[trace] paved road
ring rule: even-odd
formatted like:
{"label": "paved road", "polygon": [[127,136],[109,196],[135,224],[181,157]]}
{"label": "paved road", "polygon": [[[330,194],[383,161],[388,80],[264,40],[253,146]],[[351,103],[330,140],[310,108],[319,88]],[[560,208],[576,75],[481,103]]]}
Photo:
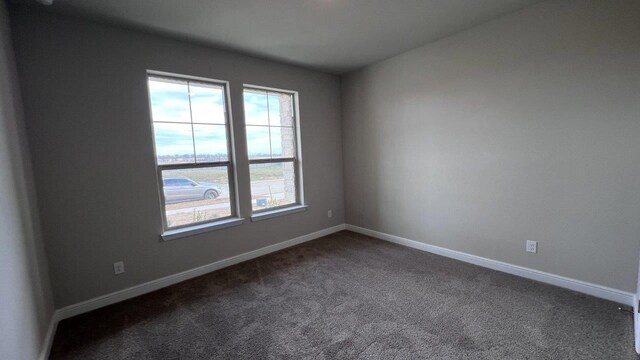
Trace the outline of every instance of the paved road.
{"label": "paved road", "polygon": [[262,195],[263,196],[269,196],[270,191],[274,198],[284,198],[284,185],[283,181],[279,180],[268,180],[264,181],[255,182],[252,186],[252,196],[254,197]]}

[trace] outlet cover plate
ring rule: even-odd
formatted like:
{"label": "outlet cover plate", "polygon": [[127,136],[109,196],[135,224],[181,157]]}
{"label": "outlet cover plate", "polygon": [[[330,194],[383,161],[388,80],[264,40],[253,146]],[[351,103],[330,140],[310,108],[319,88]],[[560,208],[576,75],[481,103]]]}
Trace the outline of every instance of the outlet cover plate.
{"label": "outlet cover plate", "polygon": [[125,272],[124,262],[122,261],[120,261],[113,264],[114,274],[117,275],[121,274]]}
{"label": "outlet cover plate", "polygon": [[527,240],[526,243],[526,251],[532,253],[537,253],[537,245],[538,245],[537,241]]}

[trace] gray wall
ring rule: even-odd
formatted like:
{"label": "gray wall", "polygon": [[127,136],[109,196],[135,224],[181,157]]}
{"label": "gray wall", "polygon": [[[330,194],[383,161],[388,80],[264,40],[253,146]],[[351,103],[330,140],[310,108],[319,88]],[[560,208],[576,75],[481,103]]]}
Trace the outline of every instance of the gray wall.
{"label": "gray wall", "polygon": [[[29,137],[53,288],[57,307],[65,306],[333,226],[344,223],[340,110],[340,82],[338,77],[191,44],[153,35],[16,7],[11,13]],[[305,195],[309,208],[306,212],[244,225],[168,242],[161,242],[159,236],[162,231],[146,86],[146,69],[177,73],[230,81],[233,120],[242,124],[242,83],[287,89],[299,91]],[[237,146],[238,170],[243,216],[249,213],[249,185],[245,146]],[[125,260],[126,274],[113,276],[112,262]],[[243,129],[234,133],[238,141],[246,136]],[[334,218],[327,218],[328,209],[334,210]]]}
{"label": "gray wall", "polygon": [[[640,246],[640,16],[640,1],[547,1],[444,39],[424,46],[346,76],[342,86],[346,221],[352,224],[464,252],[632,292],[634,292]],[[538,255],[524,253],[526,239],[539,241]]]}
{"label": "gray wall", "polygon": [[36,358],[41,350],[46,332],[53,313],[53,299],[50,288],[45,254],[39,227],[36,202],[33,196],[34,187],[29,158],[14,60],[9,28],[9,20],[4,2],[0,0],[0,300],[0,357],[7,359],[20,359],[31,360]]}

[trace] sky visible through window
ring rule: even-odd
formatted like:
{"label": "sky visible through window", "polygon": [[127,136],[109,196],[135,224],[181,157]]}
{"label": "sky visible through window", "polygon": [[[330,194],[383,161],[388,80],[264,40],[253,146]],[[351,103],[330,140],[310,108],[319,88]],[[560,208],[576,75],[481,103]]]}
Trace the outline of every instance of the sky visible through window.
{"label": "sky visible through window", "polygon": [[281,120],[280,95],[276,93],[269,93],[262,91],[245,90],[243,94],[247,139],[247,146],[250,158],[261,158],[278,157],[282,156],[281,130],[279,126],[283,125]]}
{"label": "sky visible through window", "polygon": [[294,157],[294,134],[293,99],[291,94],[253,89],[245,89],[243,101],[244,101],[247,142],[247,146],[249,159],[260,159]]}
{"label": "sky visible through window", "polygon": [[225,161],[229,158],[227,154],[226,123],[223,86],[169,79],[149,78],[149,85],[157,156],[159,164],[172,163],[183,163],[217,161]]}
{"label": "sky visible through window", "polygon": [[[227,151],[224,87],[217,85],[150,77],[149,85],[158,163],[183,163],[213,161],[226,161],[228,157]],[[274,125],[274,119],[279,119],[280,107],[278,95],[269,95],[258,93],[244,92],[245,117],[248,124],[269,126],[269,115],[271,115],[271,125]],[[274,154],[282,153],[280,144],[270,142],[269,129],[265,127],[247,133],[248,147],[255,156],[270,157],[273,149]]]}

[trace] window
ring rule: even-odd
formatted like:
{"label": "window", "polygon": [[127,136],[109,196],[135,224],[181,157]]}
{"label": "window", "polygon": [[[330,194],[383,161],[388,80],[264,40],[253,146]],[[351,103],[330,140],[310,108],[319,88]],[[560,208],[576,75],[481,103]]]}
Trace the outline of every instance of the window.
{"label": "window", "polygon": [[161,75],[149,74],[148,82],[157,167],[163,212],[163,221],[165,230],[180,228],[219,220],[236,216],[234,196],[231,148],[229,139],[230,127],[226,109],[227,103],[226,83]]}
{"label": "window", "polygon": [[248,155],[249,159],[252,208],[254,213],[266,210],[272,210],[302,203],[300,187],[299,153],[296,124],[296,93],[251,87],[245,87],[243,95],[244,103]]}

